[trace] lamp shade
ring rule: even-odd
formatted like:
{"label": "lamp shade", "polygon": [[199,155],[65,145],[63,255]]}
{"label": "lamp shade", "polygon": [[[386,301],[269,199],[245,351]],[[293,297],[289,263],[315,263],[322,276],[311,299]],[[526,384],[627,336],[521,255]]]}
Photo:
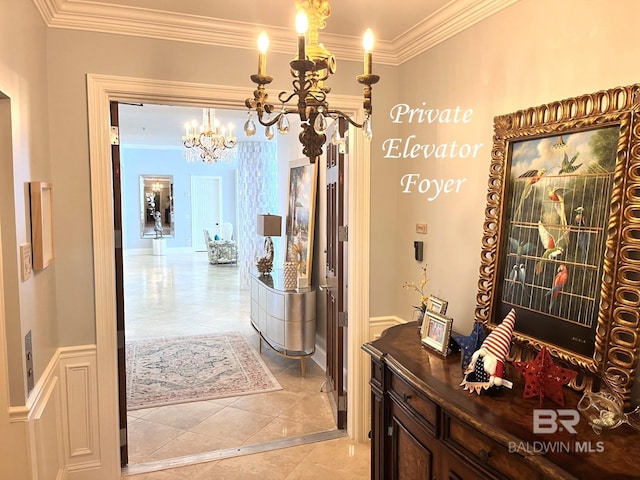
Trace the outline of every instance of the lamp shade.
{"label": "lamp shade", "polygon": [[258,214],[257,219],[257,231],[258,235],[265,236],[281,236],[281,231],[282,217],[277,215],[263,214]]}

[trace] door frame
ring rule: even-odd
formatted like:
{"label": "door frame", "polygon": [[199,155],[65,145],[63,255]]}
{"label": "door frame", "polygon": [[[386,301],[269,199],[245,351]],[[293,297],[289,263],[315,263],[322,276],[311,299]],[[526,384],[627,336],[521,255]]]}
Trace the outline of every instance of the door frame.
{"label": "door frame", "polygon": [[[115,298],[115,272],[113,224],[113,204],[111,178],[109,111],[110,101],[135,102],[242,109],[246,98],[250,96],[250,88],[145,79],[94,74],[87,74],[90,173],[96,334],[98,393],[100,399],[99,420],[101,460],[106,471],[119,472],[119,428],[113,420],[118,414],[117,344]],[[349,148],[351,159],[349,167],[348,203],[350,224],[350,236],[348,262],[348,284],[360,286],[348,290],[348,317],[352,320],[348,329],[348,411],[352,412],[347,422],[347,433],[353,439],[360,442],[366,441],[370,422],[369,363],[360,346],[369,340],[369,265],[370,211],[370,146],[361,131],[349,128]],[[331,98],[336,107],[359,120],[363,119],[362,99],[358,97],[332,94]],[[278,96],[276,91],[270,92],[274,96]]]}

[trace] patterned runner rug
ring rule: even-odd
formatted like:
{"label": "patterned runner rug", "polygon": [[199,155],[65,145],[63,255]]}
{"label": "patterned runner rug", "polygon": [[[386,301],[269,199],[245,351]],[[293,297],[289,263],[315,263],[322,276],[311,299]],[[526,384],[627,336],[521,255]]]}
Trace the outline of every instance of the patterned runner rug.
{"label": "patterned runner rug", "polygon": [[150,339],[131,342],[126,345],[126,371],[127,409],[132,410],[189,402],[276,391],[282,388],[256,351],[250,347],[243,335],[237,332],[226,332],[211,335]]}

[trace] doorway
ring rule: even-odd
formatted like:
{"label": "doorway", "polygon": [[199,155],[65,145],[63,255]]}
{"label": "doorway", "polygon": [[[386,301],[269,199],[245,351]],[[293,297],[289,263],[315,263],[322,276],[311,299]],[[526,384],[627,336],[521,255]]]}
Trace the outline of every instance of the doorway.
{"label": "doorway", "polygon": [[[167,461],[175,456],[198,455],[207,452],[335,429],[328,398],[318,389],[324,376],[319,366],[311,366],[305,377],[301,379],[297,362],[288,361],[270,352],[265,352],[261,357],[283,387],[282,391],[136,409],[129,411],[121,428],[129,433],[122,435],[130,440],[121,454],[124,463],[135,466],[143,463]],[[136,342],[149,339],[194,336],[231,332],[241,334],[258,349],[259,337],[250,327],[248,290],[241,291],[237,266],[209,265],[205,252],[171,253],[169,249],[163,256],[116,254],[116,270],[121,281],[117,283],[118,312],[122,315],[121,335],[127,348]],[[189,179],[190,215],[193,244],[203,239],[203,225],[209,228],[223,220],[221,177],[193,175]],[[114,190],[118,191],[117,173],[126,171],[126,165],[135,155],[130,152],[126,155],[114,146]],[[186,226],[181,217],[179,197],[183,196],[179,171],[165,170],[161,173],[171,175],[173,189],[177,194],[176,215],[178,225]],[[120,218],[120,211],[127,211],[126,199],[114,198],[114,218]],[[150,145],[145,145],[145,153],[156,160],[154,168],[162,170],[163,166],[158,151],[149,153]],[[120,118],[120,138],[123,143],[128,136],[123,126],[124,120]],[[121,368],[121,385],[125,379],[124,364]],[[135,162],[143,162],[141,152]],[[116,164],[117,152],[122,161]],[[120,413],[127,404],[126,398]],[[180,236],[177,226],[176,237]]]}
{"label": "doorway", "polygon": [[[111,420],[118,415],[116,353],[117,338],[115,324],[116,313],[114,304],[115,288],[113,281],[114,261],[113,218],[113,199],[111,185],[110,140],[109,130],[102,123],[109,116],[109,101],[168,102],[175,104],[204,104],[222,108],[241,108],[247,95],[246,88],[206,86],[177,82],[170,82],[89,74],[87,78],[90,157],[92,226],[94,269],[97,354],[97,376],[106,380],[99,383],[98,392],[101,402],[97,428],[101,438],[101,457],[105,475],[115,478],[119,471],[118,446],[114,440],[119,438],[117,427]],[[349,243],[348,283],[359,287],[349,291],[349,317],[353,319],[347,335],[350,347],[348,355],[348,389],[351,393],[347,399],[349,411],[353,412],[347,423],[348,434],[357,441],[365,441],[369,430],[368,361],[357,347],[369,340],[369,201],[370,183],[369,172],[370,150],[361,134],[351,133],[349,146],[352,158],[349,179],[349,213],[351,232],[354,241]],[[336,105],[349,114],[361,116],[361,98],[348,96],[336,96]]]}
{"label": "doorway", "polygon": [[203,233],[204,228],[209,230],[212,236],[220,232],[210,230],[212,228],[222,223],[222,210],[223,212],[221,181],[220,177],[215,177],[193,176],[191,179],[191,209],[192,243],[193,251],[206,251],[207,249]]}

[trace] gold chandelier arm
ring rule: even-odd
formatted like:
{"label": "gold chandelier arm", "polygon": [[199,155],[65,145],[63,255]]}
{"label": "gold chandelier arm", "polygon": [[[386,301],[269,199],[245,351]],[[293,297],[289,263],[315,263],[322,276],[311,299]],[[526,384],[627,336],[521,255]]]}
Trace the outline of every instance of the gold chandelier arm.
{"label": "gold chandelier arm", "polygon": [[327,110],[329,111],[325,111],[325,116],[329,116],[333,118],[342,118],[346,120],[352,125],[357,128],[362,128],[364,124],[358,123],[352,119],[346,114],[343,112],[339,110]]}
{"label": "gold chandelier arm", "polygon": [[284,110],[284,112],[280,111],[275,117],[267,121],[263,121],[262,116],[262,114],[258,113],[257,118],[258,122],[263,126],[267,127],[268,126],[272,126],[277,123],[281,116],[291,114],[296,114],[299,112],[295,109],[291,108],[288,108]]}

